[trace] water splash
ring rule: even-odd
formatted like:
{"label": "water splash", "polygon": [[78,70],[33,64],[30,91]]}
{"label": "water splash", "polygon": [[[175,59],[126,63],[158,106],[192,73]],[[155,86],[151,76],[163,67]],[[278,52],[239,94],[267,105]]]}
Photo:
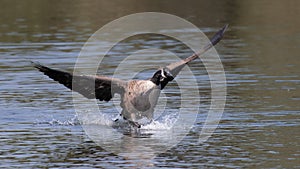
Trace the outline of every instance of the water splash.
{"label": "water splash", "polygon": [[[97,113],[89,111],[90,110],[84,110],[84,112],[78,113],[81,124],[86,125],[99,125],[111,127],[119,129],[126,129],[131,126],[130,125],[127,120],[124,120],[120,115],[101,113],[97,112]],[[169,112],[163,114],[156,119],[151,121],[150,123],[148,119],[142,119],[142,120],[138,122],[143,125],[141,125],[141,130],[170,130],[178,119],[178,114],[173,112]],[[119,119],[116,121],[114,120]]]}
{"label": "water splash", "polygon": [[159,119],[154,120],[150,123],[142,126],[141,129],[156,130],[170,130],[173,126],[177,120],[178,119],[178,115],[177,114],[169,113],[170,114],[163,115],[158,118]]}
{"label": "water splash", "polygon": [[74,115],[74,116],[70,118],[65,120],[61,120],[59,119],[53,118],[50,120],[45,120],[43,121],[37,120],[38,121],[34,124],[40,125],[45,124],[53,126],[73,126],[80,125],[80,123],[76,115]]}

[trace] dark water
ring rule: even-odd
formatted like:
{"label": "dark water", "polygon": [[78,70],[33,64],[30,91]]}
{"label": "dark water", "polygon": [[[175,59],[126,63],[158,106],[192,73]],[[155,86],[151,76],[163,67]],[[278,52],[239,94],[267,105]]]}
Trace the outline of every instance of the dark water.
{"label": "dark water", "polygon": [[[178,1],[112,1],[36,1],[32,0],[16,1],[0,0],[0,7],[0,106],[1,117],[0,122],[0,166],[5,168],[9,167],[44,168],[88,167],[111,168],[153,168],[157,167],[174,168],[300,168],[299,160],[300,152],[299,144],[300,116],[300,65],[299,52],[300,38],[299,1],[191,1],[186,2]],[[171,13],[188,20],[200,28],[209,36],[225,23],[229,23],[230,27],[223,41],[216,47],[221,57],[226,74],[228,91],[226,107],[218,128],[209,140],[200,144],[194,144],[198,138],[204,116],[200,112],[194,128],[178,145],[152,159],[134,159],[117,156],[103,149],[88,138],[77,120],[73,106],[71,92],[45,77],[31,67],[29,60],[34,60],[58,68],[71,71],[82,46],[92,34],[105,24],[124,15],[146,11],[153,11]],[[126,42],[118,50],[123,51],[129,47],[142,44],[185,53],[184,49],[178,47],[177,43],[164,38],[150,39],[146,37]],[[202,108],[204,115],[209,99],[210,84],[205,71],[199,60],[190,65],[198,72],[198,81],[201,86]],[[113,69],[116,65],[112,62],[105,70]]]}

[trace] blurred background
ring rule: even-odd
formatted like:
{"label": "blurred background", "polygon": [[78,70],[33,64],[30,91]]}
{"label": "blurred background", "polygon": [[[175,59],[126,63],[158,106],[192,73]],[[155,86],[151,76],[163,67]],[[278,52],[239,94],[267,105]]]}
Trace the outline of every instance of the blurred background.
{"label": "blurred background", "polygon": [[[262,0],[241,1],[235,0],[190,0],[186,1],[172,0],[125,0],[106,1],[102,0],[0,0],[0,117],[0,167],[61,167],[139,168],[143,167],[190,168],[299,168],[300,144],[300,114],[300,61],[299,57],[300,33],[300,1]],[[29,61],[34,60],[59,69],[71,71],[83,45],[93,33],[106,24],[120,17],[139,12],[162,12],[172,14],[183,18],[197,26],[209,37],[225,24],[229,24],[229,28],[223,40],[216,47],[225,69],[227,81],[227,104],[221,121],[218,128],[209,140],[200,144],[190,144],[196,142],[208,107],[210,84],[204,66],[198,61],[190,65],[198,74],[198,81],[201,87],[201,97],[203,112],[199,112],[194,128],[180,144],[152,159],[129,159],[117,156],[99,147],[88,138],[77,121],[72,102],[71,92],[47,78],[32,68]],[[179,48],[177,43],[170,43],[169,38],[141,36],[127,41],[119,48],[120,52],[126,51],[129,46],[138,46],[153,47],[185,53],[185,49]],[[111,67],[117,66],[112,63]]]}

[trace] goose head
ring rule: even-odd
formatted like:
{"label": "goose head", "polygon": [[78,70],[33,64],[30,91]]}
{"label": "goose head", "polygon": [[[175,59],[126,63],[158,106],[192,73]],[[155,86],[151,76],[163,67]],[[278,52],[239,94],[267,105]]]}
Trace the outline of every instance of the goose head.
{"label": "goose head", "polygon": [[161,68],[163,69],[159,69],[153,76],[150,80],[155,84],[158,86],[160,85],[161,89],[161,90],[166,86],[168,82],[173,80],[174,78],[173,76],[167,68]]}

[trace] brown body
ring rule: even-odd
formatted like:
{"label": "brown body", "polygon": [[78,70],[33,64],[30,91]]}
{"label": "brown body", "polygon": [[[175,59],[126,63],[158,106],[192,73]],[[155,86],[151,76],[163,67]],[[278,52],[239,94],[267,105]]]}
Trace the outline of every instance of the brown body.
{"label": "brown body", "polygon": [[132,80],[128,82],[128,84],[125,90],[127,92],[123,94],[122,98],[121,107],[123,108],[122,113],[123,117],[132,121],[137,121],[145,117],[150,120],[152,120],[153,116],[154,109],[157,103],[160,93],[160,88],[150,80]]}

